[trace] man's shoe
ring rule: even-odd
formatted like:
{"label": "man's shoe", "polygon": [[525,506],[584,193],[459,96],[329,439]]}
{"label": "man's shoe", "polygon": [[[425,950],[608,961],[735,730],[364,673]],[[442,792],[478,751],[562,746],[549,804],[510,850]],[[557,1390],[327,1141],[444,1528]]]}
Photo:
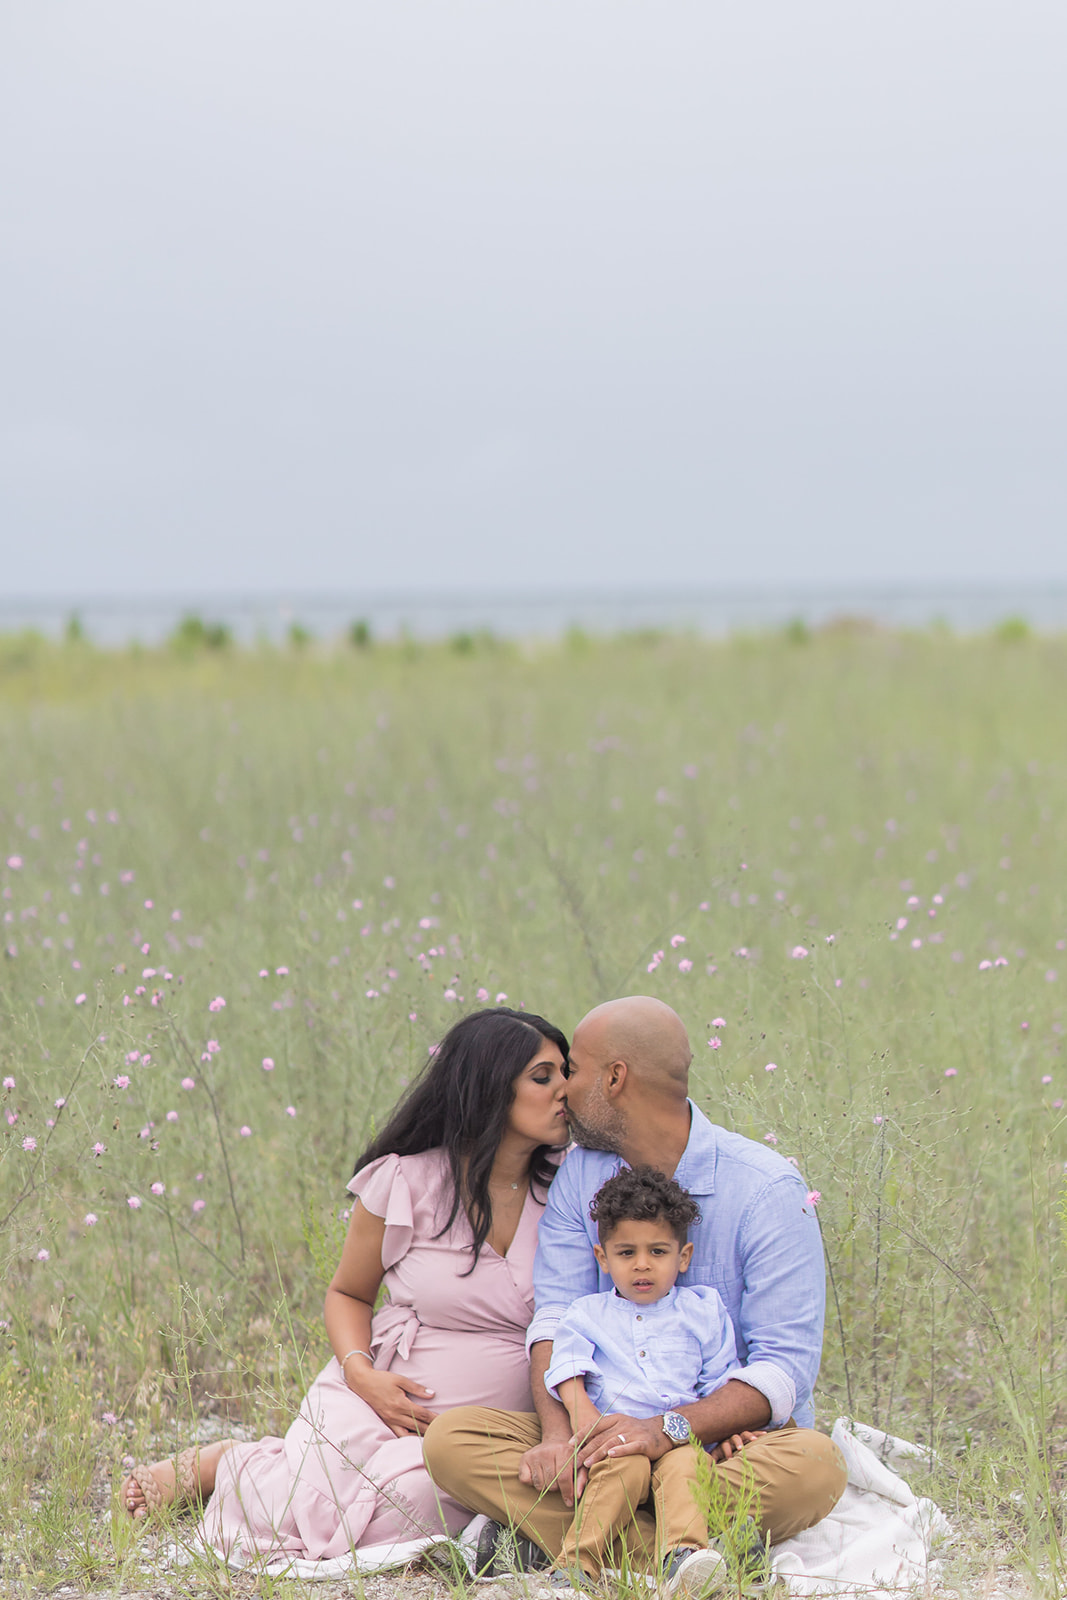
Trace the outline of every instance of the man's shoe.
{"label": "man's shoe", "polygon": [[725,1553],[733,1573],[734,1569],[742,1585],[751,1585],[765,1582],[771,1574],[769,1548],[755,1521],[747,1516],[742,1523],[734,1529],[728,1540],[722,1539],[714,1541]]}
{"label": "man's shoe", "polygon": [[479,1534],[476,1557],[476,1576],[498,1578],[518,1573],[542,1572],[551,1565],[550,1557],[532,1539],[516,1533],[513,1529],[489,1518]]}
{"label": "man's shoe", "polygon": [[681,1548],[670,1552],[663,1565],[661,1576],[663,1592],[667,1600],[696,1600],[724,1591],[729,1585],[729,1568],[721,1551],[713,1544],[701,1549]]}
{"label": "man's shoe", "polygon": [[538,1595],[546,1597],[546,1600],[588,1600],[588,1592],[591,1581],[581,1568],[571,1570],[557,1569],[550,1573],[547,1587],[538,1591]]}

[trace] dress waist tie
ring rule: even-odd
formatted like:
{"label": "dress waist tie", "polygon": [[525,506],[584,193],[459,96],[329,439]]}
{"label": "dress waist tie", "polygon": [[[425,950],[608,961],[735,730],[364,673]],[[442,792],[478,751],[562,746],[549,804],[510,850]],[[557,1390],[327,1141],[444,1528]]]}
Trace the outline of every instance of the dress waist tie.
{"label": "dress waist tie", "polygon": [[397,1354],[404,1360],[409,1359],[413,1342],[420,1325],[413,1307],[387,1302],[375,1314],[372,1321],[371,1348],[375,1366],[379,1370],[388,1370]]}

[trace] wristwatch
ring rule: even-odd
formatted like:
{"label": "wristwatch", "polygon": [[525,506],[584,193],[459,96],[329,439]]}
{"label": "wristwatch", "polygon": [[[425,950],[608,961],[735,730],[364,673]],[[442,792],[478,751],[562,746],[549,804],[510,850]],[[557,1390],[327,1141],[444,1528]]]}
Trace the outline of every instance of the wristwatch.
{"label": "wristwatch", "polygon": [[662,1421],[663,1430],[671,1442],[672,1447],[693,1442],[695,1435],[686,1417],[677,1411],[669,1410],[663,1414]]}

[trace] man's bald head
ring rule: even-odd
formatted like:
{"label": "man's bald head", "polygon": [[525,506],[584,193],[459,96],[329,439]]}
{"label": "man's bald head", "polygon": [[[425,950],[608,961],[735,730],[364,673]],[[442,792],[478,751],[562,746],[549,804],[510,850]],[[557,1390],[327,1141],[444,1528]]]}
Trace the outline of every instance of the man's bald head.
{"label": "man's bald head", "polygon": [[606,1002],[594,1008],[577,1024],[573,1044],[602,1064],[623,1061],[643,1089],[684,1099],[687,1091],[692,1052],[684,1025],[675,1011],[661,1001],[648,996],[632,996]]}

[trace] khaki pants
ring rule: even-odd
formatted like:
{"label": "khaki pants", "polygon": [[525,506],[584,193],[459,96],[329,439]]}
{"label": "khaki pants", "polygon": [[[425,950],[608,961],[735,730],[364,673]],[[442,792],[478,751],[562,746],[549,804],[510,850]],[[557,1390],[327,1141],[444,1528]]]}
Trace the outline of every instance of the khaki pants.
{"label": "khaki pants", "polygon": [[653,1464],[643,1455],[603,1459],[591,1469],[586,1489],[575,1508],[558,1557],[558,1566],[571,1570],[578,1567],[594,1578],[599,1576],[607,1554],[630,1527],[644,1502],[651,1496],[654,1514],[657,1565],[667,1553],[682,1546],[698,1548],[707,1544],[708,1532],[693,1491],[697,1480],[697,1450],[691,1445],[674,1448]]}
{"label": "khaki pants", "polygon": [[[557,1562],[576,1517],[557,1490],[540,1491],[518,1480],[521,1457],[542,1439],[537,1414],[462,1406],[433,1420],[424,1437],[424,1456],[432,1478],[443,1491],[473,1511],[511,1525],[535,1541]],[[778,1542],[814,1525],[833,1509],[844,1490],[848,1476],[842,1454],[827,1436],[789,1424],[760,1438],[714,1469],[726,1509],[751,1503],[752,1514],[769,1542]],[[598,1559],[611,1566],[633,1564],[648,1569],[656,1560],[657,1532],[651,1507],[639,1501],[629,1524],[617,1532]],[[663,1552],[682,1544],[707,1542],[702,1525],[699,1539],[677,1534],[675,1518],[684,1502],[672,1486],[671,1509],[665,1505],[658,1543]],[[637,1498],[637,1478],[626,1480],[626,1506]],[[670,1461],[679,1452],[673,1451],[654,1465]],[[660,1509],[653,1489],[654,1509]]]}

